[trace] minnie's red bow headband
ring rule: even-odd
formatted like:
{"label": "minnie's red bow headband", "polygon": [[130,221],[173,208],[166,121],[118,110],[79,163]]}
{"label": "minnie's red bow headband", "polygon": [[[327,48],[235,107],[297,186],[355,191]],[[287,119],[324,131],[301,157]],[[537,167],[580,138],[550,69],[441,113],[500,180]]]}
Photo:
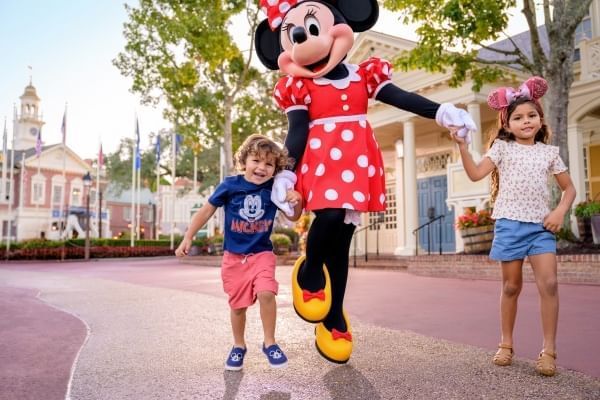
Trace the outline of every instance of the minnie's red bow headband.
{"label": "minnie's red bow headband", "polygon": [[535,76],[528,79],[517,89],[509,87],[501,87],[491,92],[488,96],[487,103],[493,109],[501,112],[503,121],[506,121],[506,114],[508,106],[519,98],[525,98],[531,100],[536,103],[546,92],[548,88],[547,81],[543,78]]}
{"label": "minnie's red bow headband", "polygon": [[263,11],[267,16],[270,28],[274,31],[280,26],[286,14],[290,8],[305,0],[260,0],[260,5]]}

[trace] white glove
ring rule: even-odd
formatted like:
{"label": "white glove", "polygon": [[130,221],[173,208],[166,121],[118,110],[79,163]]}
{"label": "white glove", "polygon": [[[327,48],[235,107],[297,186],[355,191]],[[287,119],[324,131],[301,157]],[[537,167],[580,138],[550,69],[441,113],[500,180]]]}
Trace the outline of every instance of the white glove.
{"label": "white glove", "polygon": [[477,132],[477,127],[468,112],[462,109],[456,107],[450,103],[442,103],[437,111],[435,119],[438,125],[448,128],[453,127],[457,127],[461,128],[457,132],[457,136],[465,139],[467,144],[471,142],[471,138],[469,134],[470,131]]}
{"label": "white glove", "polygon": [[285,201],[286,197],[288,191],[293,189],[297,179],[296,175],[291,170],[283,170],[274,177],[274,179],[271,196],[271,201],[288,216],[294,216],[294,207],[290,203]]}

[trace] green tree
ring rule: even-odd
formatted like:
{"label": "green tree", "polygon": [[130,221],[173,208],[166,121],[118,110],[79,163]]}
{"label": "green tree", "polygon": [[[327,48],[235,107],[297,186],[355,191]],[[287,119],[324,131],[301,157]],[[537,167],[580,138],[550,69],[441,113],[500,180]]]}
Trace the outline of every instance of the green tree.
{"label": "green tree", "polygon": [[[530,56],[504,33],[507,26],[510,8],[516,7],[516,0],[383,0],[384,7],[394,11],[403,10],[403,21],[420,24],[416,31],[420,37],[416,47],[399,58],[398,63],[404,69],[424,68],[429,71],[440,72],[452,66],[451,85],[457,86],[470,77],[474,82],[474,90],[478,91],[484,82],[492,82],[507,74],[507,67],[515,65],[533,75],[543,76],[548,82],[549,88],[545,103],[548,109],[547,120],[554,133],[554,143],[560,147],[560,155],[568,165],[567,138],[567,128],[569,93],[573,80],[573,63],[575,30],[589,11],[591,0],[565,1],[542,0],[541,7],[549,48],[544,51],[538,25],[534,0],[524,0],[520,2],[529,30],[531,49]],[[511,40],[513,49],[501,50],[487,44],[504,36]],[[480,47],[495,52],[503,56],[502,60],[489,61],[478,57]]]}
{"label": "green tree", "polygon": [[[243,137],[255,132],[281,131],[283,123],[271,99],[265,102],[265,93],[272,90],[273,73],[261,73],[251,66],[253,38],[254,31],[259,21],[258,8],[254,1],[230,0],[192,0],[183,2],[178,0],[141,0],[138,7],[125,5],[130,19],[124,25],[124,35],[127,41],[124,51],[119,54],[113,62],[122,74],[133,79],[132,91],[140,94],[144,103],[157,105],[163,99],[167,105],[164,114],[165,118],[173,123],[177,132],[184,135],[186,146],[195,143],[203,143],[202,151],[223,145],[227,173],[233,172],[232,147],[238,136]],[[243,13],[247,15],[249,30],[247,42],[249,50],[241,51],[233,40],[228,30],[234,18]]]}

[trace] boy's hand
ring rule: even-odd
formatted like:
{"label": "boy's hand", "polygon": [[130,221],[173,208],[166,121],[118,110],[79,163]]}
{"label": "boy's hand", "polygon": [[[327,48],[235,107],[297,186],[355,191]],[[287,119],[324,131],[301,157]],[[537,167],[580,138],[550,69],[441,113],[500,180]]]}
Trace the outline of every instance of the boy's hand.
{"label": "boy's hand", "polygon": [[289,190],[286,194],[286,196],[285,201],[289,203],[292,207],[294,207],[302,201],[302,197],[300,193],[294,190]]}
{"label": "boy's hand", "polygon": [[184,237],[184,238],[178,247],[175,251],[175,255],[178,257],[182,257],[188,254],[189,251],[191,247],[192,242],[191,240]]}
{"label": "boy's hand", "polygon": [[543,224],[544,228],[554,233],[557,233],[561,229],[564,218],[564,213],[561,212],[555,209],[548,214],[544,219]]}

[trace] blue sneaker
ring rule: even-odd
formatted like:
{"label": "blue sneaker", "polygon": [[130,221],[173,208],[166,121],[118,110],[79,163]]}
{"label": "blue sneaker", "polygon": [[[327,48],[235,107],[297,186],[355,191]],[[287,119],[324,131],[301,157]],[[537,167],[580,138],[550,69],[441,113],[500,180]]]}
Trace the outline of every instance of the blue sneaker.
{"label": "blue sneaker", "polygon": [[287,358],[283,352],[277,344],[273,344],[266,349],[263,343],[262,350],[266,356],[272,368],[281,368],[287,366],[287,362],[288,362]]}
{"label": "blue sneaker", "polygon": [[237,347],[233,347],[229,354],[229,355],[225,364],[225,369],[232,371],[240,371],[243,367],[243,362],[245,354],[248,349]]}

